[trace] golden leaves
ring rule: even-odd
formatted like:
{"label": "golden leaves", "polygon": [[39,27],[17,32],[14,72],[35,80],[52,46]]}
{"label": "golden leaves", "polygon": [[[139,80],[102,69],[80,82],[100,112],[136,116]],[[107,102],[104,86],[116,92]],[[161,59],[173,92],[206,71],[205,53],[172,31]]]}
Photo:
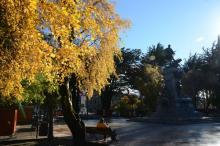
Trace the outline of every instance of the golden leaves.
{"label": "golden leaves", "polygon": [[[115,71],[114,66],[114,54],[120,54],[118,43],[120,29],[127,26],[127,21],[123,21],[115,12],[113,5],[105,0],[96,1],[96,0],[75,1],[71,0],[50,1],[46,0],[1,0],[0,3],[0,86],[0,92],[6,96],[14,96],[21,100],[23,89],[21,82],[23,79],[34,80],[37,73],[43,73],[49,81],[53,82],[53,81],[62,83],[64,77],[75,73],[80,84],[81,89],[86,91],[91,96],[94,90],[100,91],[107,83],[107,78]],[[52,36],[48,39],[44,39],[47,34]]]}

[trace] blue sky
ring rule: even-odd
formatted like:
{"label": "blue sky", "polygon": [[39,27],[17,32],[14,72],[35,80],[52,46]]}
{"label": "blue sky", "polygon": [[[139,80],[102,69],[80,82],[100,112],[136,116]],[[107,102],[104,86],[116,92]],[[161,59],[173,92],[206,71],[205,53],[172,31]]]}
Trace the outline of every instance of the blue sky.
{"label": "blue sky", "polygon": [[155,44],[159,42],[166,46],[167,46],[169,43],[176,53],[176,58],[188,58],[190,53],[201,52],[203,46],[206,47],[210,47],[215,40],[217,39],[217,35],[220,34],[220,0],[119,0],[115,0],[116,6],[116,10],[122,18],[125,18],[130,20],[132,24],[130,28],[126,32],[121,34],[121,38],[123,42],[122,45],[128,48],[135,48],[142,49],[143,52],[146,52],[148,47]]}

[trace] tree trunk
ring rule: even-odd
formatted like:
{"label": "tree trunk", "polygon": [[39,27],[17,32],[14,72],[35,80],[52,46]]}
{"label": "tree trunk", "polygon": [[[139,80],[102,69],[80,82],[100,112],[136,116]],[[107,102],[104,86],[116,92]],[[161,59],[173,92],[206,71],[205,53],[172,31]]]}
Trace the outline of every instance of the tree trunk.
{"label": "tree trunk", "polygon": [[86,115],[88,118],[88,102],[89,100],[87,96],[86,97]]}
{"label": "tree trunk", "polygon": [[50,106],[48,108],[48,119],[49,117],[48,121],[49,125],[48,134],[48,139],[49,141],[53,140],[54,136],[53,135],[53,108],[54,107]]}
{"label": "tree trunk", "polygon": [[73,108],[78,115],[80,111],[81,98],[80,95],[80,90],[79,90],[77,81],[75,76],[73,74],[70,78],[69,87],[71,92],[72,98],[72,102]]}
{"label": "tree trunk", "polygon": [[78,115],[74,109],[72,103],[71,98],[72,100],[72,95],[69,86],[69,78],[65,78],[65,80],[64,84],[60,86],[61,101],[64,117],[64,119],[66,123],[72,134],[73,138],[74,144],[78,146],[82,146],[85,145],[85,126],[83,122]]}
{"label": "tree trunk", "polygon": [[56,106],[55,100],[57,99],[55,99],[58,95],[55,93],[49,93],[46,89],[44,92],[45,97],[46,96],[44,108],[47,109],[47,114],[46,112],[47,117],[47,121],[49,126],[48,129],[48,139],[49,141],[53,140],[54,137],[53,132],[53,111]]}
{"label": "tree trunk", "polygon": [[102,111],[103,116],[105,116],[109,117],[111,115],[109,115],[111,111],[110,112],[112,98],[113,94],[113,92],[110,86],[111,85],[109,85],[105,87],[101,94]]}

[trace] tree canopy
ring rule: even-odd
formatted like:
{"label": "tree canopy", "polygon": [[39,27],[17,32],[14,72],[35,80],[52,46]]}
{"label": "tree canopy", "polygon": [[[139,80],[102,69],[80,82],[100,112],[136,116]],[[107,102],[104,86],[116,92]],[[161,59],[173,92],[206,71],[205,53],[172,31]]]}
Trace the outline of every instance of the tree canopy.
{"label": "tree canopy", "polygon": [[121,55],[118,44],[119,38],[119,32],[121,29],[129,26],[128,22],[121,19],[116,13],[112,4],[106,0],[31,0],[18,0],[14,1],[10,0],[1,0],[0,3],[0,93],[6,98],[15,97],[18,99],[23,99],[22,95],[24,88],[21,83],[22,80],[28,80],[30,83],[34,81],[37,73],[43,73],[49,82],[62,83],[65,77],[74,74],[77,78],[81,89],[84,89],[90,96],[94,90],[100,91],[103,86],[107,84],[109,75],[115,72],[114,63],[114,55]]}
{"label": "tree canopy", "polygon": [[[193,98],[193,101],[196,107],[198,103],[199,103],[203,102],[206,112],[210,106],[214,106],[218,108],[220,107],[219,90],[220,86],[219,81],[219,71],[220,63],[219,65],[220,45],[220,38],[218,38],[218,42],[213,44],[213,46],[209,48],[205,49],[203,47],[203,53],[201,54],[195,54],[190,56],[188,60],[187,59],[183,67],[185,72],[185,75],[183,79],[183,86],[186,93]],[[203,100],[205,101],[200,101]]]}

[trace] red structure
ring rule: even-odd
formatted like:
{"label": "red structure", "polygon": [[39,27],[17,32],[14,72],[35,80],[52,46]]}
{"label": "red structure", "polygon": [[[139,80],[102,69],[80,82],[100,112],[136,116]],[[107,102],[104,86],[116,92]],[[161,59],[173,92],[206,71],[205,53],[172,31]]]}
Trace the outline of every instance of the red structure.
{"label": "red structure", "polygon": [[24,109],[24,113],[22,113],[19,109],[18,112],[17,120],[18,124],[20,121],[22,123],[23,122],[30,123],[32,120],[33,110],[33,106],[25,106]]}
{"label": "red structure", "polygon": [[0,109],[0,136],[9,136],[14,134],[16,129],[17,117],[17,109],[6,109],[2,108],[4,109]]}

